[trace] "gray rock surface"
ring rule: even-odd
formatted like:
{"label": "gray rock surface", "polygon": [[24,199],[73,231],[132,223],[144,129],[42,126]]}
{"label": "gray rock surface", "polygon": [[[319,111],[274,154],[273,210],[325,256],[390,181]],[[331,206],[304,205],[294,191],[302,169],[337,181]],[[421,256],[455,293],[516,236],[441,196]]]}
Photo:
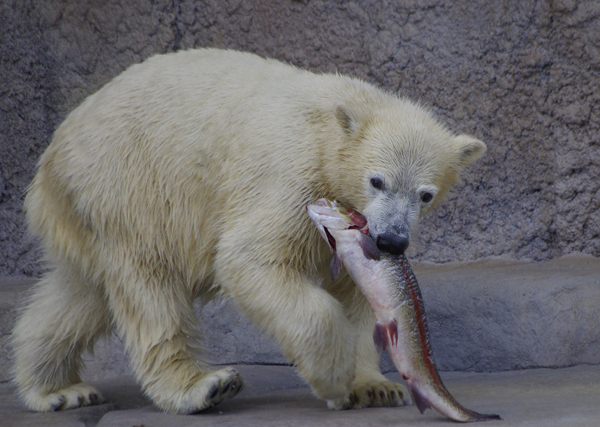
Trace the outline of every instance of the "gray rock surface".
{"label": "gray rock surface", "polygon": [[[494,260],[441,265],[417,264],[415,270],[423,293],[434,355],[439,368],[448,371],[498,371],[537,367],[561,367],[579,364],[600,364],[600,313],[600,259],[587,256],[569,256],[541,263]],[[274,342],[248,322],[237,310],[231,301],[213,301],[198,312],[198,325],[205,333],[207,350],[215,364],[282,364],[286,362]],[[2,334],[0,352],[0,381],[8,381],[11,362],[8,344],[18,305],[25,297],[32,281],[0,280],[0,330]],[[83,374],[84,380],[95,381],[130,374],[121,341],[113,335],[97,344],[94,355],[86,354],[86,368]],[[395,370],[386,353],[382,356],[382,370],[389,373]]]}
{"label": "gray rock surface", "polygon": [[0,203],[0,276],[39,275],[39,250],[26,236],[21,202],[39,156],[50,142],[51,134],[70,110],[130,65],[157,53],[206,46],[247,50],[317,71],[337,71],[366,79],[382,87],[422,101],[456,131],[471,133],[488,143],[489,155],[471,168],[446,203],[422,222],[420,243],[413,245],[413,256],[422,261],[439,262],[475,260],[492,256],[545,260],[578,251],[600,257],[600,140],[600,3],[594,0],[504,1],[437,0],[392,2],[311,0],[278,2],[227,0],[156,0],[118,0],[108,3],[85,0],[7,0],[0,3]]}
{"label": "gray rock surface", "polygon": [[520,369],[530,367],[553,367],[600,363],[600,272],[600,259],[591,257],[567,256],[549,262],[533,263],[493,260],[441,265],[416,265],[415,271],[421,285],[431,333],[433,349],[439,368],[445,370],[493,371]]}
{"label": "gray rock surface", "polygon": [[[145,400],[130,378],[106,380],[96,384],[108,401],[103,405],[61,412],[37,414],[26,411],[17,400],[10,385],[0,385],[0,426],[21,427],[84,427],[130,427],[137,426],[156,427],[245,426],[249,427],[288,426],[374,427],[395,425],[432,427],[456,424],[432,410],[420,414],[415,406],[396,408],[371,408],[354,411],[328,411],[323,401],[315,399],[289,367],[255,366],[237,366],[246,381],[246,388],[238,396],[200,414],[182,416],[165,414],[158,411]],[[490,426],[531,427],[590,427],[598,425],[600,417],[600,366],[579,366],[560,369],[543,369],[496,373],[442,373],[444,383],[456,399],[468,408],[483,412],[500,414],[504,421],[485,424]],[[400,381],[398,374],[391,374],[390,379]]]}

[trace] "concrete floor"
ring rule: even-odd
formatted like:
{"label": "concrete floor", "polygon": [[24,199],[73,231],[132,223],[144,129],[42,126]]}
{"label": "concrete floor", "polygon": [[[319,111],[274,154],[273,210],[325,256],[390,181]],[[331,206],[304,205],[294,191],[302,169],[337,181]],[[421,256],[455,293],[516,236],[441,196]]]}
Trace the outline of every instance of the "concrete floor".
{"label": "concrete floor", "polygon": [[[274,426],[361,426],[406,426],[437,427],[454,423],[431,409],[422,416],[414,406],[399,408],[373,408],[351,411],[329,411],[323,402],[313,397],[307,387],[291,368],[286,366],[255,366],[241,365],[237,367],[245,378],[246,388],[234,399],[225,402],[200,414],[180,416],[161,413],[148,402],[130,377],[106,380],[95,383],[103,393],[108,402],[102,405],[61,412],[40,414],[28,412],[15,397],[13,387],[6,383],[0,385],[0,426],[13,427],[37,426],[68,427],[74,426],[123,427],[142,427],[251,426],[263,427]],[[442,373],[445,384],[454,397],[467,408],[486,413],[496,413],[502,415],[503,421],[491,421],[486,425],[542,427],[564,426],[573,427],[589,427],[600,426],[600,366],[582,365],[563,369],[538,369],[492,373],[464,373],[454,372]],[[388,377],[398,380],[398,375],[394,373]]]}

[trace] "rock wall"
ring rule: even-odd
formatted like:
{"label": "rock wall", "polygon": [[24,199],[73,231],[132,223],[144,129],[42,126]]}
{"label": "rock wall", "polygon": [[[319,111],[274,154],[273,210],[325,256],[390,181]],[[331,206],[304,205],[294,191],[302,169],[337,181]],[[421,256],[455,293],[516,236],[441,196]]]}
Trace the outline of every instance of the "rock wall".
{"label": "rock wall", "polygon": [[[433,354],[438,368],[445,371],[498,371],[545,367],[555,368],[583,364],[600,365],[600,333],[598,308],[600,304],[600,258],[570,255],[546,262],[537,263],[495,259],[464,263],[439,264],[417,263],[412,264],[422,291]],[[216,299],[203,306],[198,301],[195,307],[207,359],[218,364],[288,364],[273,340],[248,321],[232,302]],[[10,350],[10,337],[18,312],[36,280],[26,278],[0,278],[0,384],[10,379],[13,355]],[[85,352],[83,377],[87,382],[131,374],[122,340],[114,332],[97,341],[93,354]],[[381,367],[384,373],[396,370],[385,351],[381,356]]]}
{"label": "rock wall", "polygon": [[0,250],[0,275],[39,275],[38,249],[25,232],[22,201],[40,155],[50,142],[52,132],[75,106],[127,67],[157,53],[206,46],[247,50],[319,72],[337,72],[358,76],[391,91],[398,92],[431,107],[438,117],[458,132],[471,133],[488,143],[489,152],[483,160],[470,168],[447,202],[422,222],[419,242],[413,246],[413,259],[434,262],[465,261],[498,256],[517,259],[547,260],[576,251],[600,257],[600,142],[600,3],[594,0],[519,0],[498,2],[461,0],[339,1],[145,0],[116,0],[105,2],[85,0],[4,0],[0,5]]}

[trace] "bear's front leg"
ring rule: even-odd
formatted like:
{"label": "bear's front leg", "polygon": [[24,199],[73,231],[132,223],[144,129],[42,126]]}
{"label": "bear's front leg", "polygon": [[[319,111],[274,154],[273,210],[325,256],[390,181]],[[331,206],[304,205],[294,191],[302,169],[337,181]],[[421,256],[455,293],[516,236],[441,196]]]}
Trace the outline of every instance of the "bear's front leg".
{"label": "bear's front leg", "polygon": [[113,277],[107,278],[106,288],[110,305],[119,335],[124,339],[126,348],[133,370],[145,393],[160,408],[166,412],[184,414],[194,413],[219,403],[238,394],[243,389],[243,379],[232,366],[213,371],[203,357],[191,293],[184,291],[185,285],[177,281],[174,275],[161,275],[158,271],[129,267],[125,264]]}
{"label": "bear's front leg", "polygon": [[355,340],[353,329],[345,315],[341,304],[328,293],[319,287],[315,280],[300,272],[280,264],[254,262],[245,260],[239,264],[232,264],[233,259],[224,257],[217,260],[217,281],[227,295],[233,299],[246,316],[275,339],[288,360],[293,360],[299,373],[312,388],[315,395],[329,401],[345,399],[349,392],[355,374]]}

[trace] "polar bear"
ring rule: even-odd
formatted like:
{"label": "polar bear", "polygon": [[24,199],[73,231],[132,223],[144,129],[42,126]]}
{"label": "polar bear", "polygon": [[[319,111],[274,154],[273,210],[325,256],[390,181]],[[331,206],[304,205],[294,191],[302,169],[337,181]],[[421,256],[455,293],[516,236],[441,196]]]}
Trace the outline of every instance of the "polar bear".
{"label": "polar bear", "polygon": [[96,338],[114,329],[124,341],[134,374],[145,392],[161,410],[173,413],[194,413],[237,394],[244,384],[240,374],[230,367],[215,369],[204,359],[199,331],[212,325],[198,325],[192,305],[196,298],[207,300],[219,294],[232,299],[246,316],[274,339],[318,397],[333,409],[403,405],[411,401],[402,385],[389,382],[379,371],[379,356],[373,344],[374,317],[368,303],[347,275],[333,282],[328,277],[329,250],[306,214],[305,206],[320,198],[336,199],[366,214],[372,236],[381,250],[399,254],[406,249],[418,218],[438,203],[462,170],[485,152],[485,144],[469,136],[452,134],[423,108],[362,81],[338,75],[319,75],[248,53],[214,49],[201,49],[156,56],[129,68],[70,113],[41,158],[24,204],[30,231],[40,239],[48,268],[20,317],[14,331],[15,380],[26,406],[37,411],[65,409],[102,402],[99,392],[79,378],[82,350],[93,347]]}

